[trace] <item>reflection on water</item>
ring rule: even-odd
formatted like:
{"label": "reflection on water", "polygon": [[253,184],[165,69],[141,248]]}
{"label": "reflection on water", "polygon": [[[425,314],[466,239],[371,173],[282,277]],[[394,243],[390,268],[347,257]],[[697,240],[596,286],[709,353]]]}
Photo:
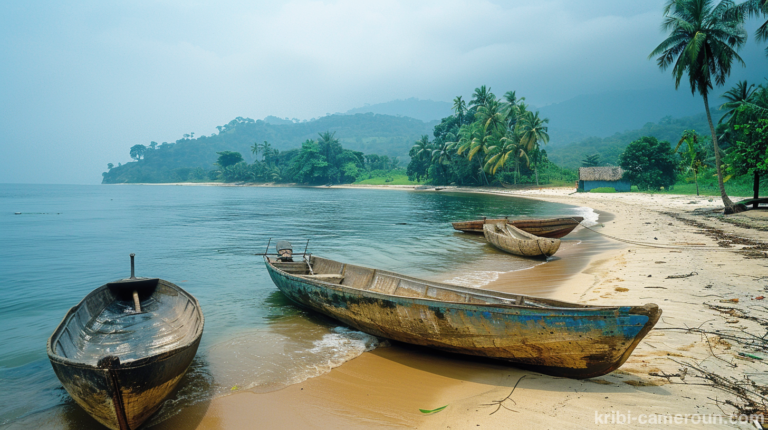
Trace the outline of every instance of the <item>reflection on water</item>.
{"label": "reflection on water", "polygon": [[[0,327],[0,423],[16,427],[99,428],[71,400],[55,378],[45,353],[45,342],[68,309],[94,288],[129,274],[128,253],[136,252],[137,275],[163,278],[177,284],[198,298],[207,322],[196,360],[174,396],[150,422],[156,428],[170,428],[183,420],[187,425],[203,413],[211,398],[241,390],[270,391],[320,374],[378,345],[378,340],[291,305],[275,288],[256,252],[262,252],[269,238],[292,240],[299,250],[308,237],[310,252],[337,260],[475,287],[493,287],[502,281],[504,289],[527,289],[545,295],[605,241],[575,230],[550,262],[523,259],[503,253],[486,244],[482,236],[456,233],[449,222],[480,217],[513,216],[540,217],[581,216],[594,220],[597,216],[589,209],[530,200],[476,194],[333,189],[140,186],[60,186],[0,185]],[[537,280],[537,273],[551,273]]]}

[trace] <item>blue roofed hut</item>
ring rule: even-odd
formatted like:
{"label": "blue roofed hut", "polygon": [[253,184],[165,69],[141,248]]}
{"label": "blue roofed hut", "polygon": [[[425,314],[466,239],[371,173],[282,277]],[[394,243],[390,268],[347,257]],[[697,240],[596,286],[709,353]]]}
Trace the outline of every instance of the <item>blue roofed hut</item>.
{"label": "blue roofed hut", "polygon": [[613,166],[604,166],[600,167],[583,167],[579,168],[579,178],[578,189],[585,192],[598,188],[613,188],[618,192],[628,192],[632,189],[629,180],[624,179],[624,171],[621,167]]}

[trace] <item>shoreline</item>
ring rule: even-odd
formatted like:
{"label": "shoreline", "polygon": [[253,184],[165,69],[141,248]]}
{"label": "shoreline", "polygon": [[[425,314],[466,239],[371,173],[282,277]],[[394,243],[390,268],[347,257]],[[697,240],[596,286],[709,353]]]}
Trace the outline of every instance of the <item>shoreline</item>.
{"label": "shoreline", "polygon": [[[654,416],[681,414],[721,414],[734,409],[708,399],[737,400],[720,389],[695,384],[702,382],[690,374],[688,382],[653,375],[680,373],[680,362],[692,361],[723,376],[742,379],[745,374],[766,372],[766,364],[753,360],[740,360],[737,353],[745,350],[713,337],[671,329],[704,326],[711,330],[742,329],[762,333],[766,330],[756,322],[713,307],[738,309],[738,315],[759,315],[748,306],[768,304],[753,299],[768,292],[768,280],[754,275],[768,272],[768,260],[715,249],[720,239],[702,233],[702,228],[685,223],[688,219],[733,235],[768,243],[768,233],[699,215],[720,207],[716,198],[679,195],[570,193],[572,188],[525,189],[521,190],[447,187],[440,192],[465,192],[529,198],[587,207],[602,213],[595,231],[652,245],[681,246],[664,249],[619,243],[595,253],[574,273],[567,273],[549,297],[572,302],[611,305],[657,303],[663,310],[662,319],[621,368],[606,376],[579,381],[552,377],[490,361],[457,356],[401,344],[372,350],[320,376],[272,392],[256,393],[245,390],[197,404],[151,428],[156,429],[237,429],[290,427],[333,428],[342,426],[352,428],[508,428],[511,422],[523,419],[530,428],[595,428],[597,417],[619,411]],[[550,281],[558,274],[550,272],[557,266],[546,264],[504,275],[482,288],[523,292],[520,288],[534,288],[544,280]],[[516,412],[502,408],[495,412],[494,401],[507,397],[518,381],[512,397],[503,404]],[[417,186],[383,186],[333,187],[412,190]],[[442,412],[424,415],[418,409],[432,409],[448,405]],[[70,429],[70,424],[49,422],[44,425]],[[719,300],[738,298],[740,303],[723,304]],[[686,249],[700,244],[711,245],[706,249]],[[765,211],[749,211],[759,219]],[[727,423],[717,428],[735,428]],[[689,277],[667,278],[692,273]],[[243,186],[214,184],[203,186]]]}
{"label": "shoreline", "polygon": [[[733,252],[649,248],[625,244],[595,254],[580,272],[565,279],[551,297],[574,302],[613,305],[655,302],[665,311],[660,321],[621,368],[606,376],[580,381],[555,378],[493,362],[453,356],[402,345],[368,352],[323,375],[269,394],[240,393],[213,400],[198,429],[245,428],[257,418],[275,426],[305,425],[312,428],[351,427],[475,428],[507,428],[510,419],[525,419],[529,427],[547,428],[593,427],[597,414],[609,414],[618,410],[647,415],[702,414],[724,414],[709,398],[729,399],[726,392],[701,385],[670,384],[668,380],[651,374],[678,374],[680,365],[672,360],[693,360],[721,374],[740,378],[744,372],[765,372],[762,362],[739,362],[736,369],[714,356],[733,362],[738,348],[719,343],[712,345],[698,334],[663,329],[698,326],[705,322],[712,330],[732,328],[730,316],[707,307],[707,292],[727,298],[737,297],[747,304],[763,290],[753,279],[738,273],[755,273],[766,260],[745,258]],[[688,196],[638,194],[568,194],[569,190],[478,190],[452,189],[444,191],[474,192],[531,198],[583,206],[614,215],[613,221],[599,220],[601,232],[629,239],[662,244],[695,243],[717,244],[714,240],[661,211],[689,217],[693,209],[708,210],[719,206],[715,198]],[[735,235],[768,239],[768,234],[713,220],[704,221]],[[506,405],[519,413],[502,409],[490,416],[496,407],[482,406],[507,396],[521,376],[525,376]],[[483,288],[515,290],[514,279],[500,279]],[[449,407],[437,414],[423,415],[418,410],[445,406]],[[738,320],[746,329],[760,330],[760,326],[747,319]],[[533,280],[547,265],[523,271]],[[691,278],[669,279],[665,277],[696,272]],[[411,189],[416,187],[400,186],[394,189]],[[393,189],[387,186],[363,187]]]}
{"label": "shoreline", "polygon": [[[597,414],[609,414],[618,410],[650,415],[699,414],[724,414],[709,398],[729,398],[726,392],[700,385],[681,385],[650,374],[678,374],[680,365],[673,360],[694,360],[725,375],[739,377],[745,372],[765,371],[762,363],[746,362],[733,369],[714,356],[734,362],[735,349],[722,342],[712,345],[697,334],[664,330],[676,327],[694,327],[706,322],[710,328],[730,329],[729,316],[706,306],[704,296],[713,292],[722,297],[740,297],[743,303],[763,291],[754,286],[754,280],[738,273],[754,273],[765,260],[747,259],[735,253],[709,250],[688,251],[621,244],[594,254],[580,272],[567,276],[550,297],[574,302],[612,305],[656,302],[664,311],[662,319],[621,368],[608,375],[581,381],[555,378],[493,362],[449,355],[401,344],[368,352],[325,374],[275,392],[260,394],[242,392],[212,400],[198,422],[198,429],[247,428],[256,420],[268,427],[303,426],[314,428],[352,427],[470,428],[505,428],[511,419],[525,419],[529,427],[555,428],[593,427]],[[691,218],[692,209],[711,210],[719,206],[715,198],[679,195],[623,194],[568,194],[572,189],[542,189],[526,190],[449,188],[441,192],[470,192],[529,198],[588,207],[614,216],[612,220],[600,219],[597,227],[604,233],[635,240],[664,244],[695,243],[717,244],[714,240],[663,212]],[[532,285],[547,268],[547,264],[499,278],[482,288],[516,291],[521,275]],[[768,234],[713,220],[703,220],[737,236],[760,236],[762,240],[768,240]],[[482,406],[506,397],[522,375],[523,379],[507,405],[519,413],[502,409],[491,415],[496,406]],[[158,428],[177,428],[183,425],[186,412],[161,423]],[[413,190],[418,186],[336,186],[342,188]],[[444,411],[429,415],[421,414],[417,409],[431,409],[448,405]],[[760,326],[741,318],[744,326],[757,331]],[[691,278],[666,279],[670,276],[696,272]]]}

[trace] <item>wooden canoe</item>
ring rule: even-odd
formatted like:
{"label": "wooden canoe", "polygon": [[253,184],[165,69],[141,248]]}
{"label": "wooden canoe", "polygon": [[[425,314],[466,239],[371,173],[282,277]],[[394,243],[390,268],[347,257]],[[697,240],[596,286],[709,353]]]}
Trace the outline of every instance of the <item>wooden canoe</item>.
{"label": "wooden canoe", "polygon": [[661,316],[661,311],[655,303],[642,306],[592,306],[427,281],[387,271],[362,267],[313,256],[304,261],[282,262],[273,257],[264,256],[267,270],[278,289],[296,304],[319,312],[366,333],[381,337],[455,353],[499,359],[544,373],[572,378],[587,378],[603,375],[620,367]]}
{"label": "wooden canoe", "polygon": [[486,240],[495,247],[501,250],[515,255],[527,257],[548,257],[554,255],[559,248],[561,243],[559,239],[543,238],[527,233],[511,225],[502,222],[493,224],[484,224],[483,227]]}
{"label": "wooden canoe", "polygon": [[[169,396],[185,373],[195,355],[203,332],[204,318],[198,302],[195,297],[175,285],[160,278],[131,278],[104,284],[90,293],[77,305],[71,308],[48,341],[47,352],[55,373],[68,393],[82,408],[103,425],[114,430],[132,430],[138,427],[160,408],[163,401]],[[141,311],[137,313],[134,292]]]}
{"label": "wooden canoe", "polygon": [[555,238],[562,238],[571,232],[585,218],[581,217],[568,217],[564,218],[542,219],[525,219],[511,220],[507,218],[491,219],[486,219],[456,222],[452,223],[454,229],[465,232],[483,234],[483,224],[505,222],[517,228],[526,232],[540,237]]}

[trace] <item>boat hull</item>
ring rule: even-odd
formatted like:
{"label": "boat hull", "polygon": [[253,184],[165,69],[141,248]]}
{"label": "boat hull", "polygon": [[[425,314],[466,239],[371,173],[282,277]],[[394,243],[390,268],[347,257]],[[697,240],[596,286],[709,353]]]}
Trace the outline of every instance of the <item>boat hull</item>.
{"label": "boat hull", "polygon": [[[181,380],[196,354],[200,339],[198,338],[194,343],[170,356],[156,359],[151,362],[136,366],[117,367],[113,369],[101,369],[90,366],[79,366],[50,359],[56,375],[69,395],[90,415],[105,426],[113,430],[136,429],[162,406],[162,402],[168,398]],[[122,414],[125,418],[125,423],[121,428]]]}
{"label": "boat hull", "polygon": [[[469,291],[463,295],[469,298],[472,289],[433,283],[378,270],[374,273],[369,289],[354,288],[326,283],[288,273],[274,267],[267,260],[267,269],[276,286],[291,300],[299,305],[319,312],[366,333],[402,342],[434,348],[454,353],[499,359],[544,373],[571,378],[589,378],[609,373],[622,365],[640,341],[658,320],[661,310],[654,304],[635,307],[588,307],[575,304],[573,308],[542,309],[534,307],[450,302],[426,298],[445,296],[444,285],[452,291]],[[405,287],[417,290],[420,282],[423,287],[423,297],[404,297],[375,291],[384,283],[377,278],[400,278],[396,291]],[[503,300],[514,295],[497,292],[478,290],[485,294],[492,294]],[[344,265],[342,271],[356,270],[357,266]]]}
{"label": "boat hull", "polygon": [[492,219],[465,221],[451,223],[454,229],[468,233],[483,234],[483,224],[492,223],[505,222],[518,228],[526,232],[540,237],[551,238],[561,238],[565,236],[575,229],[583,219],[583,217],[572,217],[566,218],[520,220],[510,220],[505,218],[499,219]]}
{"label": "boat hull", "polygon": [[[147,293],[139,292],[145,305],[159,300],[179,300],[185,305],[174,314],[165,309],[161,317],[177,321],[176,332],[159,330],[159,334],[148,336],[147,325],[141,326],[137,332],[124,332],[125,328],[116,325],[107,329],[105,334],[87,331],[92,322],[98,319],[109,305],[120,299],[114,292],[122,288],[120,282],[107,284],[93,291],[69,311],[48,341],[47,350],[54,371],[62,385],[75,402],[95,419],[108,428],[115,430],[132,430],[137,428],[161,407],[163,402],[170,396],[186,372],[196,354],[203,331],[204,320],[198,301],[179,287],[166,281],[154,279],[143,281],[146,285],[134,281],[128,289],[146,289]],[[85,347],[78,336],[81,331],[87,333],[82,339],[95,339],[99,336],[106,338],[123,333],[126,338],[143,345],[147,344],[160,345],[158,352],[138,357],[132,356],[121,363],[119,356],[128,357],[128,351],[115,352],[125,345],[123,340],[105,345],[98,361],[93,358],[98,353],[82,353]],[[175,335],[184,340],[165,348],[161,345]],[[159,297],[150,291],[162,290],[167,297]]]}

